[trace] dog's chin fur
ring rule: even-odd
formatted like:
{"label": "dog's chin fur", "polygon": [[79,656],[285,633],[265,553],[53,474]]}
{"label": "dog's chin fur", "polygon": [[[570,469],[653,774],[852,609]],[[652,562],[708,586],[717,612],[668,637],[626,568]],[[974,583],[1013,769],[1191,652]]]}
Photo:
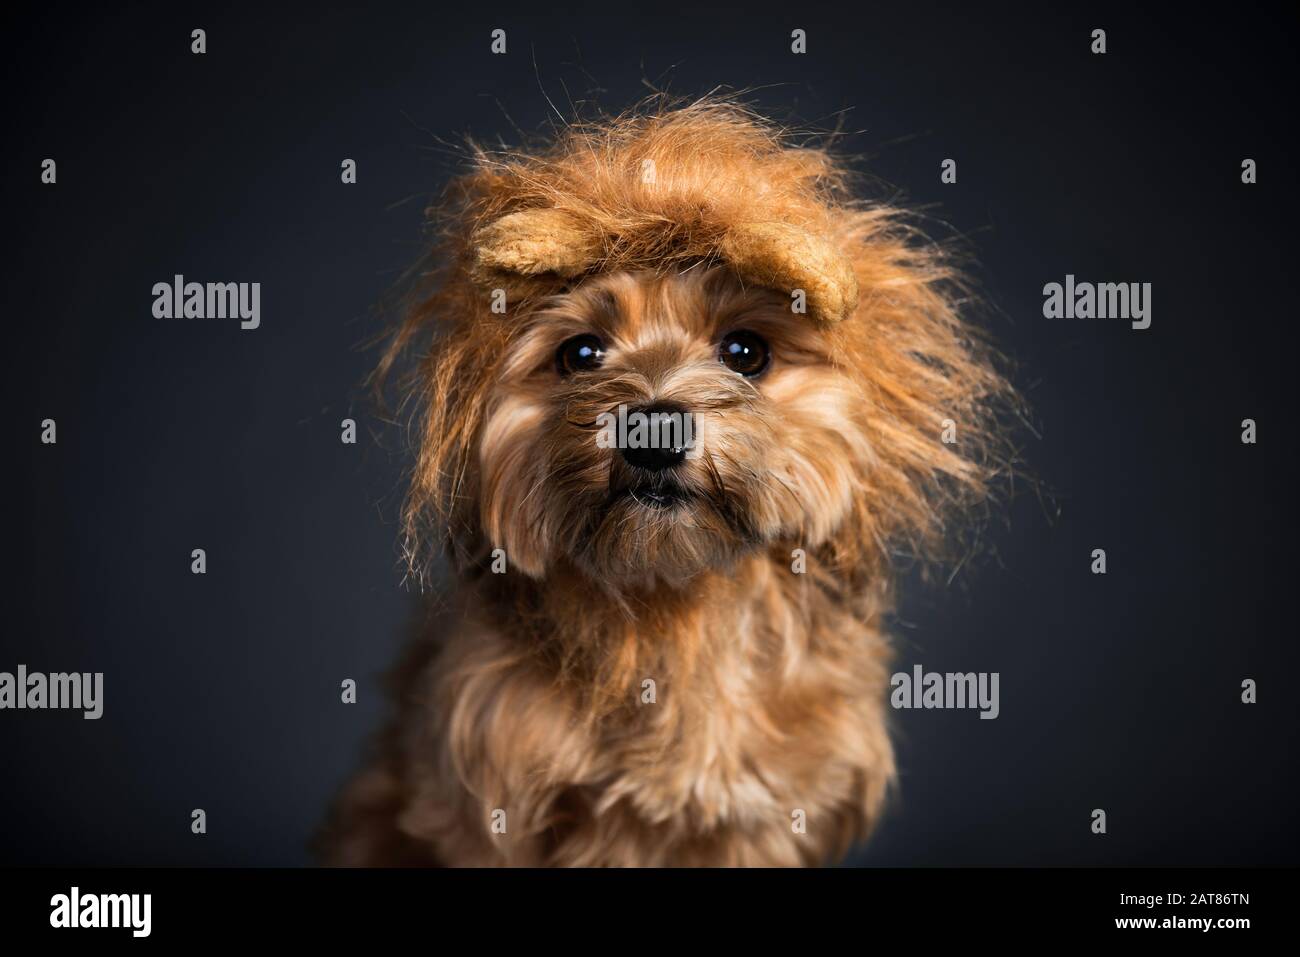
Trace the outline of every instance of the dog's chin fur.
{"label": "dog's chin fur", "polygon": [[[460,184],[440,256],[446,265],[398,332],[384,368],[439,320],[449,324],[411,382],[424,430],[406,518],[414,569],[422,569],[429,528],[442,529],[458,575],[450,620],[431,625],[395,673],[398,713],[367,768],[346,788],[322,836],[324,858],[339,864],[560,865],[793,865],[832,861],[869,832],[895,771],[885,718],[893,553],[940,555],[950,517],[983,501],[1004,457],[992,413],[1011,394],[976,336],[957,318],[936,255],[899,229],[892,211],[858,205],[842,194],[842,174],[824,152],[792,149],[770,128],[729,104],[706,104],[616,119],[595,130],[577,130],[544,155],[488,160]],[[791,312],[789,290],[757,287],[725,262],[676,262],[671,244],[623,243],[576,278],[532,279],[509,317],[492,314],[470,263],[473,237],[505,212],[566,202],[599,219],[604,234],[699,213],[720,230],[735,216],[816,228],[841,252],[863,294],[848,320],[833,325]],[[699,424],[699,451],[669,471],[646,473],[596,440],[600,414],[660,403],[688,410]],[[719,341],[738,329],[761,335],[773,357],[761,375],[747,379],[719,362]],[[562,375],[555,363],[560,344],[583,333],[600,337],[606,348],[601,366]],[[635,179],[647,157],[661,170],[657,186]],[[942,441],[945,419],[957,426],[958,442]]]}
{"label": "dog's chin fur", "polygon": [[640,585],[651,591],[658,584],[680,588],[708,569],[725,570],[732,566],[746,544],[714,506],[706,502],[689,502],[666,508],[653,508],[628,497],[615,501],[593,523],[589,538],[578,545],[572,561],[584,574],[607,593],[615,593]]}

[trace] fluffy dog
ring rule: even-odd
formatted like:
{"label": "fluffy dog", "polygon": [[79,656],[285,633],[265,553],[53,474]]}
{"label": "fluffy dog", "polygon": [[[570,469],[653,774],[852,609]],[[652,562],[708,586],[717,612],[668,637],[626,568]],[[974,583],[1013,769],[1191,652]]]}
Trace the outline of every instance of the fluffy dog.
{"label": "fluffy dog", "polygon": [[[363,772],[345,789],[323,833],[324,859],[343,865],[798,865],[833,861],[871,830],[895,771],[885,712],[890,653],[884,628],[900,558],[949,558],[949,522],[983,505],[1008,460],[999,417],[1012,395],[983,339],[956,314],[960,292],[937,249],[905,225],[896,209],[856,199],[845,169],[826,149],[800,143],[733,102],[654,103],[619,117],[569,127],[543,148],[508,155],[481,152],[434,215],[440,239],[377,373],[384,380],[413,351],[420,357],[403,388],[414,405],[418,454],[404,516],[409,559],[422,574],[441,536],[457,573],[450,617],[417,643],[397,674],[398,713]],[[699,448],[618,449],[597,440],[596,420],[618,408],[691,413],[699,424]]]}

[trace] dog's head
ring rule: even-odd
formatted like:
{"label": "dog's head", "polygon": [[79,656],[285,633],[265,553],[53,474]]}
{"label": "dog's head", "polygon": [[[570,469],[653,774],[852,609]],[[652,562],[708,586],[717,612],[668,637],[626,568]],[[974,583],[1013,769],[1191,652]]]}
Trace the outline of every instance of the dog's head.
{"label": "dog's head", "polygon": [[539,579],[561,564],[610,587],[683,582],[756,551],[805,549],[850,572],[879,568],[894,547],[926,555],[943,539],[945,513],[982,498],[1001,460],[993,413],[1010,393],[981,343],[955,313],[949,277],[934,252],[901,226],[894,210],[857,203],[846,190],[844,174],[824,150],[796,147],[767,125],[728,103],[639,113],[567,132],[556,145],[525,155],[480,156],[477,170],[458,182],[445,217],[440,269],[398,333],[386,363],[424,330],[442,326],[414,382],[422,413],[419,457],[406,517],[415,557],[431,519],[442,523],[461,562],[486,562],[500,548],[510,569]]}

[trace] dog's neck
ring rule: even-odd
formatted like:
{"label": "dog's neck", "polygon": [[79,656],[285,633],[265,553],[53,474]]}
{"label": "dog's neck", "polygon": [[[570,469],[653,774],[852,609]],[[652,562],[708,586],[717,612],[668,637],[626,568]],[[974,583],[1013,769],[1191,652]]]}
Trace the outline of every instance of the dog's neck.
{"label": "dog's neck", "polygon": [[577,688],[591,715],[599,717],[636,704],[639,696],[666,681],[707,693],[735,682],[740,674],[783,667],[794,656],[806,656],[830,621],[851,617],[873,628],[889,602],[886,584],[851,594],[837,576],[792,570],[782,552],[747,555],[728,569],[704,571],[684,585],[612,590],[597,585],[573,567],[558,567],[541,580],[488,574],[479,579],[480,608],[491,609],[496,631],[526,645],[556,680]]}

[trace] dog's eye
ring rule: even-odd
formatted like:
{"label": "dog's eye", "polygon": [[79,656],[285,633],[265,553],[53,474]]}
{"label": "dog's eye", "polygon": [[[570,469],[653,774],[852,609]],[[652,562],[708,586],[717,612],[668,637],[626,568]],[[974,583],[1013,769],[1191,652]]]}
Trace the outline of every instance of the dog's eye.
{"label": "dog's eye", "polygon": [[728,368],[746,377],[755,377],[766,369],[770,361],[770,351],[766,342],[755,333],[743,330],[730,333],[720,343],[719,360]]}
{"label": "dog's eye", "polygon": [[558,370],[561,375],[568,375],[576,372],[594,370],[602,364],[604,357],[604,346],[600,339],[593,335],[587,334],[574,337],[564,342],[558,349],[556,360]]}

